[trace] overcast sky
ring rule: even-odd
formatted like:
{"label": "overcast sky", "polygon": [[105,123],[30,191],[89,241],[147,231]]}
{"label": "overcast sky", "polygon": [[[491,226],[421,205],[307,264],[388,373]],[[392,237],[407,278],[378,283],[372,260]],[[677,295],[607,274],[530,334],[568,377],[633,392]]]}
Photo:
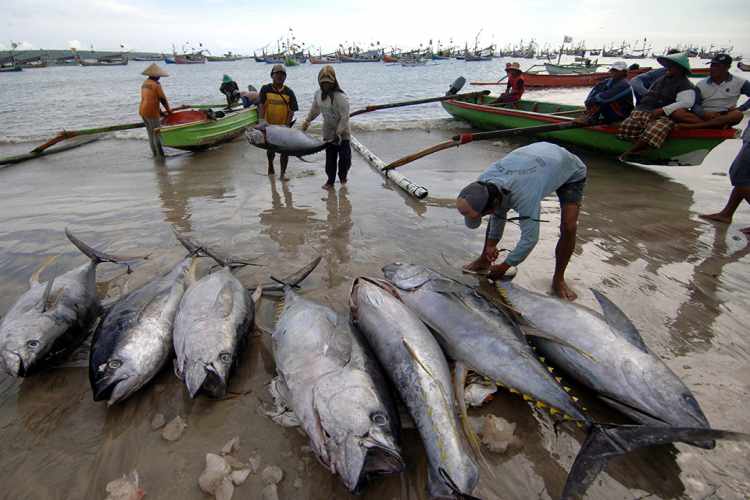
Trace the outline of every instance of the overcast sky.
{"label": "overcast sky", "polygon": [[250,53],[276,41],[292,27],[297,40],[326,52],[334,49],[339,43],[356,41],[363,47],[379,40],[384,47],[412,48],[431,39],[447,42],[451,37],[456,45],[472,44],[476,35],[481,29],[480,45],[515,43],[533,38],[543,46],[547,43],[557,47],[565,34],[586,42],[590,48],[624,40],[633,43],[646,37],[658,52],[668,45],[680,43],[734,45],[735,52],[750,57],[750,12],[748,0],[629,0],[625,2],[527,0],[519,2],[504,1],[382,0],[365,2],[336,0],[324,2],[306,2],[293,0],[3,0],[0,34],[0,48],[7,48],[11,41],[23,42],[23,48],[66,48],[72,44],[104,50],[118,49],[121,44],[132,50],[171,52],[172,43],[179,49],[187,42],[196,47],[201,43],[215,54],[227,51]]}

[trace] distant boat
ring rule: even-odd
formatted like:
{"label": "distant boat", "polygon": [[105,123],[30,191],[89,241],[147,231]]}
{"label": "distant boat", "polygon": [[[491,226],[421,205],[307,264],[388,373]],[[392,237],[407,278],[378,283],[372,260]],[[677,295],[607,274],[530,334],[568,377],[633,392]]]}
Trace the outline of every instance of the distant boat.
{"label": "distant boat", "polygon": [[425,65],[427,61],[423,58],[421,54],[416,53],[411,53],[409,54],[405,54],[400,58],[400,62],[401,66],[408,67],[413,67],[418,66]]}
{"label": "distant boat", "polygon": [[78,63],[82,66],[122,66],[128,64],[128,59],[127,55],[123,54],[116,54],[114,55],[97,57],[96,59],[82,59],[78,58]]}
{"label": "distant boat", "polygon": [[164,59],[164,55],[146,55],[144,56],[140,56],[131,58],[135,61],[160,61]]}
{"label": "distant boat", "polygon": [[546,63],[544,65],[547,72],[551,75],[580,74],[591,74],[596,72],[598,65],[596,64],[587,65],[581,64],[564,64],[566,65]]}
{"label": "distant boat", "polygon": [[14,63],[11,65],[0,66],[0,72],[19,72],[23,70],[23,68],[19,65]]}
{"label": "distant boat", "polygon": [[309,55],[309,62],[312,64],[335,64],[340,62],[338,58],[334,55],[325,55],[315,56]]}
{"label": "distant boat", "polygon": [[165,63],[170,64],[205,64],[207,60],[206,56],[200,51],[192,53],[186,54],[174,54],[172,58],[165,57]]}
{"label": "distant boat", "polygon": [[233,54],[231,51],[226,53],[222,56],[208,56],[207,59],[210,62],[224,62],[237,61],[242,59],[242,57],[236,54]]}

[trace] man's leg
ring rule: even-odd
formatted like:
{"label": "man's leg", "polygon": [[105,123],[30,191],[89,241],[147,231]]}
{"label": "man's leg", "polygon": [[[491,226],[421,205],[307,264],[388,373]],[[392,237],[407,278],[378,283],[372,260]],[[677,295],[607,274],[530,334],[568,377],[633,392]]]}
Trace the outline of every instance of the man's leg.
{"label": "man's leg", "polygon": [[273,162],[275,157],[275,153],[271,151],[267,151],[268,169],[267,174],[270,175],[274,175],[275,173]]}
{"label": "man's leg", "polygon": [[707,112],[706,120],[698,123],[686,123],[680,124],[680,128],[688,129],[697,128],[724,128],[733,126],[741,122],[743,117],[743,113],[737,110],[733,110],[723,114],[714,113],[708,114]]}
{"label": "man's leg", "polygon": [[565,271],[575,248],[577,229],[577,225],[580,207],[578,203],[561,203],[561,217],[560,236],[555,251],[556,263],[552,283],[552,287],[555,294],[561,298],[572,301],[577,298],[577,294],[569,287],[565,281]]}
{"label": "man's leg", "polygon": [[335,144],[328,144],[325,150],[326,154],[326,158],[325,169],[327,177],[327,181],[322,187],[325,189],[331,189],[334,185],[336,177],[339,146]]}
{"label": "man's leg", "polygon": [[351,166],[351,148],[349,140],[341,140],[339,147],[338,174],[341,184],[346,184],[348,179],[348,173]]}
{"label": "man's leg", "polygon": [[674,121],[680,124],[688,125],[692,124],[697,125],[705,123],[705,120],[694,113],[686,109],[680,109],[672,112],[670,118]]}
{"label": "man's leg", "polygon": [[280,161],[281,169],[280,176],[282,181],[286,181],[289,180],[286,176],[286,172],[288,164],[289,158],[289,156],[285,154],[280,154]]}
{"label": "man's leg", "polygon": [[619,159],[624,161],[629,156],[645,150],[649,148],[658,149],[662,146],[667,139],[671,131],[674,126],[674,122],[668,117],[661,117],[648,123],[634,146],[620,156]]}
{"label": "man's leg", "polygon": [[[730,167],[729,174],[731,182],[734,187],[729,199],[721,212],[713,214],[709,214],[699,215],[704,219],[726,223],[731,223],[733,215],[743,200],[750,202],[750,143],[744,143],[740,151]],[[750,233],[750,228],[745,228],[741,230],[746,234]]]}

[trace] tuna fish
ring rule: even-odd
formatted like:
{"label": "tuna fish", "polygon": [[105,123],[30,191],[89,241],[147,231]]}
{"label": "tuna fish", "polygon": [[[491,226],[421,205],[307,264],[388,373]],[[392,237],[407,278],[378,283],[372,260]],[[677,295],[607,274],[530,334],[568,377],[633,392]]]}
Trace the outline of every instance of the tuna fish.
{"label": "tuna fish", "polygon": [[[233,274],[233,262],[231,258],[223,258],[205,248],[206,253],[220,264],[221,268],[194,282],[182,296],[174,322],[173,342],[176,357],[175,364],[175,373],[186,385],[191,399],[201,391],[211,397],[218,398],[225,396],[230,375],[238,360],[254,322],[255,302],[260,298],[260,288],[252,295]],[[191,281],[196,280],[193,274]]]}
{"label": "tuna fish", "polygon": [[137,391],[153,378],[173,356],[173,325],[180,301],[188,285],[188,277],[195,264],[200,248],[196,243],[178,235],[178,240],[188,249],[188,255],[173,267],[170,271],[119,299],[106,314],[96,329],[90,352],[89,373],[94,401],[107,400],[109,405],[122,401]]}
{"label": "tuna fish", "polygon": [[252,144],[258,147],[277,153],[300,157],[316,153],[321,151],[326,148],[327,144],[299,130],[280,125],[262,125],[252,129],[248,129],[245,133],[247,140]]}
{"label": "tuna fish", "polygon": [[417,316],[398,299],[398,292],[386,281],[360,277],[355,280],[351,291],[350,304],[352,317],[356,325],[363,333],[407,407],[423,440],[428,460],[428,493],[433,497],[465,497],[473,492],[478,480],[478,468],[466,447],[457,426],[455,401],[448,364],[438,343]]}
{"label": "tuna fish", "polygon": [[0,357],[4,371],[15,377],[23,377],[62,360],[85,340],[100,312],[100,304],[96,294],[96,266],[103,262],[123,262],[134,258],[112,256],[93,249],[77,238],[66,228],[65,233],[69,240],[91,260],[87,263],[45,282],[39,282],[39,276],[49,261],[34,273],[30,280],[30,289],[19,298],[0,322]]}
{"label": "tuna fish", "polygon": [[550,406],[553,414],[561,411],[571,419],[588,421],[565,390],[538,359],[518,326],[506,313],[472,288],[425,267],[409,264],[395,263],[383,267],[384,276],[398,289],[399,297],[411,309],[435,332],[449,357],[464,364],[467,368],[523,396],[526,400],[535,400],[540,408]]}
{"label": "tuna fish", "polygon": [[286,287],[283,311],[273,334],[273,352],[278,376],[271,382],[271,391],[284,413],[278,412],[274,420],[281,423],[291,418],[304,429],[320,462],[334,474],[338,474],[346,487],[356,494],[375,476],[398,473],[404,466],[397,442],[400,422],[385,380],[376,361],[357,332],[353,330],[347,321],[328,307],[302,298],[290,287]]}

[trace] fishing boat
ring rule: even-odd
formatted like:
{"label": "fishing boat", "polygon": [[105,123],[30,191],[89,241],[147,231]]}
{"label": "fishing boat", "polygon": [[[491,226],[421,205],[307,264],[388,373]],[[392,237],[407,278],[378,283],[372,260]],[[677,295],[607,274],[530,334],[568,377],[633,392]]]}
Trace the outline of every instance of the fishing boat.
{"label": "fishing boat", "polygon": [[[474,127],[487,130],[528,127],[540,125],[569,123],[586,109],[581,106],[577,106],[528,100],[522,100],[511,104],[489,105],[496,98],[492,96],[480,96],[475,98],[458,100],[450,100],[442,102],[444,109],[455,118],[468,122]],[[641,158],[660,163],[691,165],[699,165],[710,151],[725,140],[737,137],[739,132],[735,129],[674,129],[661,149],[643,151]],[[589,127],[540,133],[539,136],[619,156],[634,145],[617,137],[618,125],[598,125]]]}
{"label": "fishing boat", "polygon": [[596,73],[598,66],[596,63],[592,64],[559,64],[545,63],[544,66],[548,74],[552,75],[587,74],[591,74]]}
{"label": "fishing boat", "polygon": [[221,56],[207,56],[208,62],[227,62],[238,61],[242,59],[242,57],[230,51]]}
{"label": "fishing boat", "polygon": [[232,140],[241,135],[245,129],[256,124],[259,120],[256,107],[240,108],[225,111],[216,111],[197,109],[191,109],[175,112],[164,118],[158,131],[163,145],[174,148],[191,151],[200,151]]}
{"label": "fishing boat", "polygon": [[21,59],[17,60],[17,64],[23,68],[27,69],[46,68],[48,64],[46,59],[41,56],[30,58],[21,60]]}
{"label": "fishing boat", "polygon": [[750,66],[749,64],[745,64],[741,62],[738,62],[737,65],[738,69],[739,69],[742,71],[746,72],[750,71]]}
{"label": "fishing boat", "polygon": [[705,77],[710,75],[710,68],[706,67],[708,68],[691,68],[690,77]]}
{"label": "fishing boat", "polygon": [[150,61],[148,62],[153,62],[160,61],[164,59],[164,55],[159,55],[155,54],[153,55],[146,55],[136,56],[132,58],[134,61],[145,62]]}
{"label": "fishing boat", "polygon": [[413,67],[425,65],[427,61],[421,54],[417,53],[410,53],[402,55],[399,61],[401,66],[408,67]]}
{"label": "fishing boat", "polygon": [[21,66],[17,64],[12,64],[14,65],[0,66],[0,72],[18,72],[24,70]]}
{"label": "fishing boat", "polygon": [[[523,73],[524,86],[527,88],[553,88],[594,86],[601,81],[611,77],[609,71],[589,74],[576,74],[554,75],[538,73]],[[629,70],[627,78],[630,79],[642,73],[649,72],[652,68],[646,67],[633,70]],[[471,82],[471,85],[498,85],[498,82]]]}
{"label": "fishing boat", "polygon": [[315,56],[309,55],[309,62],[312,64],[335,64],[341,61],[334,55],[323,55]]}
{"label": "fishing boat", "polygon": [[101,56],[97,57],[94,59],[83,59],[79,58],[78,63],[82,66],[122,66],[128,64],[128,56],[125,54],[113,54],[115,55]]}
{"label": "fishing boat", "polygon": [[398,63],[400,59],[400,55],[397,55],[392,53],[390,54],[384,54],[382,59],[384,63]]}

